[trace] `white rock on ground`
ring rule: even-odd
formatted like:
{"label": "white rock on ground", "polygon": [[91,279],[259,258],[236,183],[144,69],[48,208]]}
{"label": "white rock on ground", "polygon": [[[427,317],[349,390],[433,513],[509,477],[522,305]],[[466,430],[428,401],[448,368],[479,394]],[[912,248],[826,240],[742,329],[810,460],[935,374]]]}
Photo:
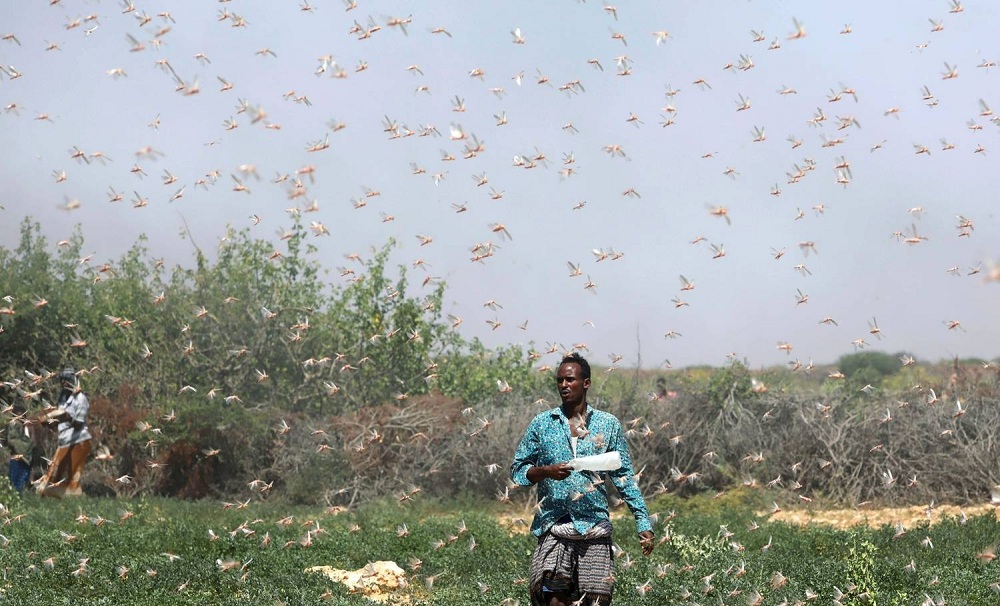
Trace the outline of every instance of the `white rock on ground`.
{"label": "white rock on ground", "polygon": [[304,572],[318,572],[326,575],[332,580],[345,585],[351,592],[360,593],[369,599],[379,602],[386,602],[395,591],[408,585],[404,572],[395,562],[389,561],[374,561],[357,570],[351,571],[338,569],[331,566],[316,566],[308,568]]}

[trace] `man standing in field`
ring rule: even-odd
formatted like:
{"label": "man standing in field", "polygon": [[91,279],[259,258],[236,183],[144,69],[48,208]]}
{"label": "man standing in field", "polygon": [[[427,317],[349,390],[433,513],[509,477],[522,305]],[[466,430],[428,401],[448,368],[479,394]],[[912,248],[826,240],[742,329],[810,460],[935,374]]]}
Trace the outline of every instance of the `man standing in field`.
{"label": "man standing in field", "polygon": [[91,451],[91,436],[87,424],[89,401],[80,388],[78,377],[72,368],[66,368],[59,375],[61,390],[57,407],[45,413],[41,421],[49,425],[58,424],[58,447],[44,477],[39,480],[36,490],[43,495],[57,497],[82,495],[81,478],[84,466]]}
{"label": "man standing in field", "polygon": [[564,606],[585,599],[587,604],[611,604],[614,582],[611,523],[608,510],[607,487],[599,474],[592,471],[576,471],[570,460],[617,451],[622,465],[608,473],[635,517],[643,554],[649,556],[654,546],[652,522],[635,478],[628,447],[620,421],[611,414],[589,407],[586,396],[591,383],[591,370],[588,361],[575,352],[563,358],[555,377],[562,406],[540,413],[531,421],[515,453],[511,471],[512,480],[523,487],[537,484],[538,505],[531,529],[538,541],[530,566],[530,591],[533,606]]}

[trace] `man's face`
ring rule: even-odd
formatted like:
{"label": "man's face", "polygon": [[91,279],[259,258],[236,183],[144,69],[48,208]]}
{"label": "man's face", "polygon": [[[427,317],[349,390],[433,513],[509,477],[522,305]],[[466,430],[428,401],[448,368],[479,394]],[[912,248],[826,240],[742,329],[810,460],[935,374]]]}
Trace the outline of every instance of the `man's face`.
{"label": "man's face", "polygon": [[591,381],[582,377],[582,371],[579,365],[575,363],[568,363],[560,365],[556,376],[557,388],[563,404],[576,405],[585,400],[586,392],[589,389]]}

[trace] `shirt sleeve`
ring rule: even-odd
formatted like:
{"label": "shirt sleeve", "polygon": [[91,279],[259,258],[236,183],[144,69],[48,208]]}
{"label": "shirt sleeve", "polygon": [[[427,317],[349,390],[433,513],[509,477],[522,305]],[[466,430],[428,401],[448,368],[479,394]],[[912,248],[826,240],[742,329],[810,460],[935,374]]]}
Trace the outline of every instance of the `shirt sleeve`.
{"label": "shirt sleeve", "polygon": [[521,486],[531,486],[532,482],[527,477],[527,471],[536,464],[540,445],[540,438],[536,422],[533,420],[526,430],[516,451],[514,457],[510,470],[511,477],[514,482]]}
{"label": "shirt sleeve", "polygon": [[636,519],[637,532],[652,531],[652,523],[643,497],[634,476],[635,471],[631,460],[629,448],[620,423],[615,419],[608,443],[609,450],[617,450],[620,454],[622,464],[621,468],[610,473],[613,482],[623,497],[626,504]]}

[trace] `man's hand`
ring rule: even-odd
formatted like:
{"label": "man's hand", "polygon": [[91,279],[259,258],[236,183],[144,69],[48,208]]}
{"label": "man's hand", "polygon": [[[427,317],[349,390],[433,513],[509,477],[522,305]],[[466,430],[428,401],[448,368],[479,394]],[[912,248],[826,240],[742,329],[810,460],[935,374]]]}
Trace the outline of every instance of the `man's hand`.
{"label": "man's hand", "polygon": [[559,463],[559,464],[544,466],[536,466],[529,469],[527,473],[527,477],[532,483],[536,483],[544,478],[548,478],[556,480],[563,480],[567,478],[573,470],[569,463]]}
{"label": "man's hand", "polygon": [[643,555],[647,556],[651,554],[654,548],[654,535],[652,531],[644,531],[639,534],[639,540]]}
{"label": "man's hand", "polygon": [[60,423],[64,419],[69,419],[68,413],[64,410],[59,408],[55,408],[46,413],[44,418],[46,423],[50,425]]}
{"label": "man's hand", "polygon": [[552,466],[548,466],[548,477],[557,480],[563,480],[569,477],[569,476],[573,470],[572,466],[568,463],[560,463]]}

